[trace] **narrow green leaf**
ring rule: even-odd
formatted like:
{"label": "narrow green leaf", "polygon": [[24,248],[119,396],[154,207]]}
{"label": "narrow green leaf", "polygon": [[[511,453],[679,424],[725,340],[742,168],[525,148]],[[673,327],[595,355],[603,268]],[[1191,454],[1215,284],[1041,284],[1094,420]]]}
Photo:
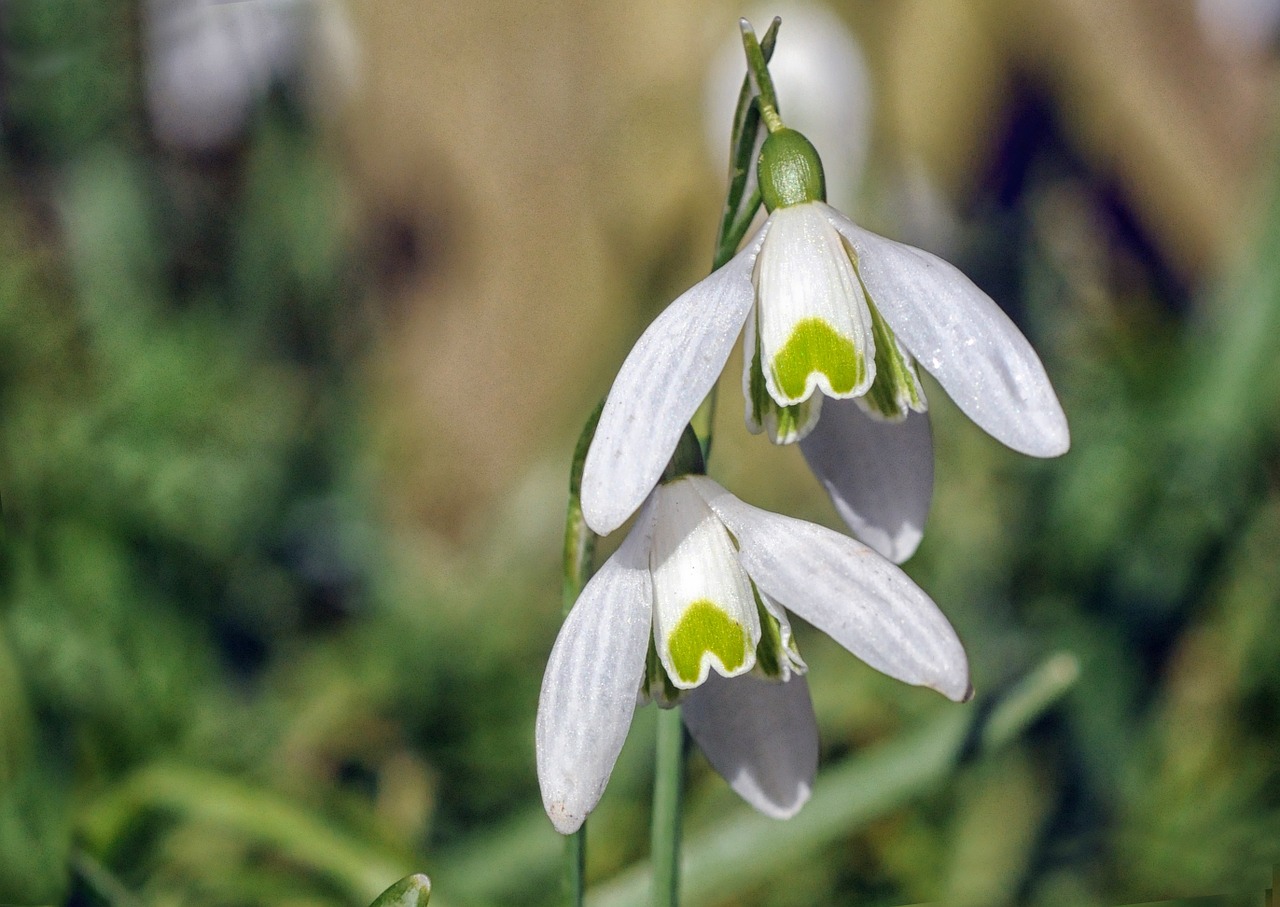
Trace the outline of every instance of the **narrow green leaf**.
{"label": "narrow green leaf", "polygon": [[407,875],[406,859],[341,831],[317,815],[275,791],[251,785],[233,777],[206,770],[174,764],[154,764],[144,768],[93,802],[80,818],[78,831],[88,854],[105,853],[145,816],[156,811],[229,829],[251,840],[256,840],[295,861],[311,867],[345,890],[353,900],[363,903],[381,891],[389,880]]}

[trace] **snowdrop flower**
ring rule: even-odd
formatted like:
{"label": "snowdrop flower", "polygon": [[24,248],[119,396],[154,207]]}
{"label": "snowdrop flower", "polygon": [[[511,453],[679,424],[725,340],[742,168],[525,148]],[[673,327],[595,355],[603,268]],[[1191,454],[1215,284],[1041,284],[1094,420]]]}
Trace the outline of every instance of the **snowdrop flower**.
{"label": "snowdrop flower", "polygon": [[537,769],[546,811],[560,833],[575,832],[600,798],[626,736],[638,701],[682,702],[685,725],[714,768],[755,808],[774,818],[791,817],[807,800],[818,760],[816,722],[785,607],[822,630],[873,667],[907,683],[932,687],[957,702],[971,696],[966,655],[950,624],[929,597],[899,569],[857,541],[826,528],[748,506],[703,475],[685,475],[662,483],[651,492],[627,538],[586,586],[561,629],[543,679],[536,724]]}
{"label": "snowdrop flower", "polygon": [[822,165],[812,145],[800,133],[785,128],[774,117],[757,166],[761,192],[770,215],[753,239],[728,263],[676,299],[644,333],[626,359],[608,396],[585,466],[581,498],[586,522],[599,534],[611,533],[636,511],[658,479],[684,427],[715,382],[739,333],[744,337],[744,392],[748,427],[782,444],[800,441],[810,463],[852,529],[884,555],[900,562],[911,554],[919,540],[932,489],[931,442],[917,365],[931,373],[959,406],[980,427],[1015,451],[1043,457],[1060,455],[1070,446],[1067,422],[1040,361],[1023,335],[995,302],[953,266],[931,254],[866,231],[826,203]]}
{"label": "snowdrop flower", "polygon": [[337,0],[253,0],[246,2],[219,0],[148,0],[143,4],[146,90],[146,101],[155,133],[164,144],[184,151],[205,152],[221,150],[241,137],[254,107],[274,84],[288,84],[319,111],[340,105],[354,87],[358,67],[356,38],[343,5]]}

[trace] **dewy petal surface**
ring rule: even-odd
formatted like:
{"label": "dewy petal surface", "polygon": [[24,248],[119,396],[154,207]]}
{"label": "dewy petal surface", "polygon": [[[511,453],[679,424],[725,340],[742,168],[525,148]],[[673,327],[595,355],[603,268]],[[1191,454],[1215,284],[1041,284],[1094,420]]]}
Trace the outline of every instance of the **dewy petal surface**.
{"label": "dewy petal surface", "polygon": [[892,422],[869,415],[856,400],[829,401],[816,428],[799,443],[807,462],[830,496],[837,511],[856,536],[889,560],[901,564],[914,553],[922,538],[932,496],[934,465],[930,423],[927,414],[911,411],[902,421]]}
{"label": "dewy petal surface", "polygon": [[731,261],[677,298],[644,332],[624,362],[606,400],[584,467],[581,498],[585,520],[596,533],[607,534],[620,526],[639,507],[656,484],[684,428],[718,378],[751,307],[754,295],[751,275],[758,251],[770,228],[767,221],[755,238]]}
{"label": "dewy petal surface", "polygon": [[805,677],[796,675],[784,683],[746,675],[730,679],[714,676],[686,696],[682,708],[683,720],[697,744],[713,767],[746,802],[770,818],[785,819],[794,816],[809,798],[819,756],[818,730]]}
{"label": "dewy petal surface", "polygon": [[804,402],[817,388],[830,397],[850,397],[865,393],[874,376],[874,342],[864,295],[841,237],[825,215],[826,206],[810,203],[776,209],[770,217],[772,225],[754,266],[763,372],[769,392],[780,405]]}
{"label": "dewy petal surface", "polygon": [[729,534],[694,486],[690,476],[658,486],[653,495],[653,532],[650,561],[654,594],[653,625],[656,650],[671,681],[677,688],[690,689],[704,682],[711,670],[724,676],[736,676],[752,669],[761,629],[751,585],[739,562]]}
{"label": "dewy petal surface", "polygon": [[924,369],[932,373],[959,407],[979,426],[1010,448],[1032,456],[1049,457],[1064,453],[1070,445],[1067,421],[1039,358],[1020,331],[994,301],[954,266],[923,250],[889,240],[861,228],[834,209],[822,205],[828,219],[848,241],[857,255],[859,272],[873,302],[902,343]]}
{"label": "dewy petal surface", "polygon": [[897,567],[861,543],[824,527],[761,510],[742,502],[711,481],[700,477],[696,484],[712,508],[738,540],[740,561],[758,588],[878,670],[904,682],[930,687],[959,702],[971,695],[966,654],[951,625],[932,600]]}
{"label": "dewy petal surface", "polygon": [[632,531],[586,586],[561,628],[547,665],[540,694],[535,731],[537,770],[545,809],[556,829],[565,835],[574,832],[599,801],[630,726],[644,670],[651,625],[652,586],[649,570],[652,512],[647,506]]}

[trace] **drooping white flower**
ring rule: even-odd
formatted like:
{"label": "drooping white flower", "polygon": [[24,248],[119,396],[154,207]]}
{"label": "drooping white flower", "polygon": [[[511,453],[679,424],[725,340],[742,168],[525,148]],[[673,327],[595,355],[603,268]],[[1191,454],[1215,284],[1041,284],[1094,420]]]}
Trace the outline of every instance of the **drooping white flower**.
{"label": "drooping white flower", "polygon": [[[682,430],[716,380],[739,333],[744,334],[744,384],[748,427],[784,444],[797,440],[849,526],[884,555],[900,562],[915,551],[932,491],[932,471],[920,472],[915,464],[933,459],[927,421],[911,417],[927,408],[916,364],[932,374],[962,410],[984,430],[1014,450],[1038,457],[1058,456],[1070,446],[1067,422],[1043,367],[1027,340],[994,301],[953,266],[927,252],[867,232],[824,202],[821,162],[803,135],[783,128],[765,140],[759,166],[762,193],[771,214],[757,234],[732,260],[678,298],[646,330],[625,361],[607,399],[585,466],[581,498],[587,524],[602,535],[618,527],[637,509],[659,477]],[[857,436],[872,420],[891,421],[873,454]],[[851,475],[846,459],[858,459],[876,474]],[[879,483],[888,481],[898,492],[887,498]]]}
{"label": "drooping white flower", "polygon": [[572,833],[598,802],[626,736],[638,698],[682,699],[685,724],[711,763],[749,803],[767,815],[785,819],[806,802],[817,763],[816,725],[786,609],[802,617],[878,670],[909,683],[931,687],[957,702],[970,696],[967,660],[957,636],[934,602],[899,569],[857,541],[826,528],[748,506],[704,476],[687,475],[656,486],[624,542],[587,585],[561,628],[544,676],[536,721],[537,767],[545,808],[559,832]]}
{"label": "drooping white flower", "polygon": [[156,135],[164,144],[189,152],[219,151],[238,139],[246,127],[255,104],[264,98],[273,84],[288,84],[316,113],[339,107],[354,90],[358,72],[358,44],[344,5],[338,0],[256,0],[252,2],[227,2],[223,0],[147,0],[143,5],[146,103]]}

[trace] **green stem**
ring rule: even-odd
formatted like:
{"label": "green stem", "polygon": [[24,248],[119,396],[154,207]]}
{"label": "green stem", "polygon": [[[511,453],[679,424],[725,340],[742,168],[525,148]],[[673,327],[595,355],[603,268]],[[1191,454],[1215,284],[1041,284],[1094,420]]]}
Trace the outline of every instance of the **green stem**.
{"label": "green stem", "polygon": [[651,838],[652,886],[651,907],[676,907],[679,902],[679,878],[681,843],[681,823],[685,745],[684,729],[679,706],[659,711],[657,731],[655,781]]}
{"label": "green stem", "polygon": [[585,819],[583,825],[575,832],[566,838],[565,843],[563,883],[567,902],[574,907],[580,907],[584,904],[585,890],[586,826]]}
{"label": "green stem", "polygon": [[[761,202],[758,185],[750,182],[759,131],[760,117],[753,80],[749,73],[743,80],[735,113],[730,144],[730,160],[728,190],[716,241],[712,270],[717,270],[732,258]],[[775,17],[760,43],[760,50],[766,63],[771,58],[781,20]]]}

